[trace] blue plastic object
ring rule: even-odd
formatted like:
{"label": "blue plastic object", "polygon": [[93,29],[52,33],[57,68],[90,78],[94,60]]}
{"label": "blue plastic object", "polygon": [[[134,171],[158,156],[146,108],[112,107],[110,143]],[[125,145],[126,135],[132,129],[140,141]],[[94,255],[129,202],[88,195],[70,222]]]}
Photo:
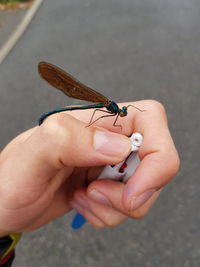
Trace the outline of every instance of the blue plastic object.
{"label": "blue plastic object", "polygon": [[82,227],[86,222],[86,220],[81,214],[77,213],[76,214],[73,219],[71,225],[72,228],[76,230]]}

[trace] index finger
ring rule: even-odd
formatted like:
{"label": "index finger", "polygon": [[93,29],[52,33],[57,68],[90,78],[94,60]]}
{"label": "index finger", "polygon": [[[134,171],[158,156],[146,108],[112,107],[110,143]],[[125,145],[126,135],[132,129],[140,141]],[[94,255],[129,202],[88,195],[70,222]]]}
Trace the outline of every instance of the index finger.
{"label": "index finger", "polygon": [[[167,118],[164,107],[159,102],[152,100],[145,100],[131,103],[125,103],[119,104],[120,106],[124,105],[126,106],[131,104],[141,109],[146,111],[142,112],[130,107],[128,110],[128,116],[119,119],[117,123],[122,125],[122,134],[129,136],[134,132],[139,132],[144,136],[143,143],[139,151],[141,162],[133,176],[129,180],[127,184],[123,186],[123,190],[116,190],[118,191],[117,195],[113,193],[112,188],[105,187],[106,183],[105,180],[98,181],[98,183],[94,182],[89,186],[95,186],[96,190],[104,193],[109,198],[111,202],[116,204],[115,207],[123,205],[125,209],[130,212],[130,213],[143,205],[157,191],[172,179],[178,170],[179,166],[179,158],[168,128]],[[103,127],[109,130],[117,132],[121,131],[120,127],[113,127],[113,117],[110,118],[102,119],[97,122],[96,125]],[[79,111],[69,112],[70,114],[87,123],[92,116],[93,110],[88,110],[83,112]]]}
{"label": "index finger", "polygon": [[[151,198],[153,194],[171,180],[178,170],[179,166],[179,157],[169,131],[166,114],[162,105],[156,101],[146,100],[133,103],[133,104],[141,109],[145,109],[147,112],[139,112],[133,109],[130,109],[128,116],[121,119],[120,124],[122,124],[124,134],[129,135],[134,132],[140,132],[144,137],[142,145],[139,151],[139,155],[141,159],[141,162],[136,171],[125,186],[124,185],[120,187],[120,183],[118,183],[118,191],[115,185],[115,192],[112,185],[109,189],[105,180],[101,180],[94,182],[90,185],[91,188],[95,187],[96,190],[104,193],[113,204],[114,207],[122,211],[122,207],[131,214],[135,210],[142,206],[147,200]],[[98,123],[103,123],[106,128],[118,131],[117,127],[112,127],[111,121],[107,119]]]}
{"label": "index finger", "polygon": [[129,210],[134,210],[141,206],[152,196],[155,191],[157,191],[170,181],[178,171],[180,162],[178,154],[169,131],[166,114],[162,105],[155,101],[146,101],[145,106],[146,111],[145,114],[139,114],[135,117],[133,122],[135,130],[143,134],[144,138],[139,154],[141,159],[141,162],[133,176],[129,180],[125,187],[122,200],[125,207]]}
{"label": "index finger", "polygon": [[[139,155],[142,161],[133,177],[129,180],[128,185],[133,186],[132,183],[134,183],[134,189],[138,194],[153,186],[159,189],[169,181],[176,173],[179,167],[179,158],[169,130],[166,113],[164,107],[159,102],[152,100],[143,100],[141,101],[118,104],[126,106],[132,104],[138,108],[145,110],[145,112],[141,112],[136,109],[130,107],[128,110],[128,115],[122,118],[118,117],[118,124],[122,125],[122,130],[118,127],[113,127],[113,117],[109,118],[105,118],[97,121],[95,125],[100,126],[112,131],[122,133],[129,136],[134,132],[138,132],[143,135],[144,139],[139,151]],[[78,119],[87,122],[90,118],[94,110],[87,110],[83,112],[78,110],[69,113]],[[146,187],[142,186],[140,185],[145,183]],[[148,178],[145,177],[154,177],[154,179]],[[132,189],[129,194],[133,194]],[[136,189],[136,183],[138,188]]]}

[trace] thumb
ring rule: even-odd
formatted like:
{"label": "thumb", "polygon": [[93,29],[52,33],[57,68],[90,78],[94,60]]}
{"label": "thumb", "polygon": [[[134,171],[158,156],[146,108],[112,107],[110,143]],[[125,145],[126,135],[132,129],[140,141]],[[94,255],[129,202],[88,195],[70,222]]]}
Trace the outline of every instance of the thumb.
{"label": "thumb", "polygon": [[67,114],[58,114],[45,121],[43,125],[39,127],[40,137],[44,142],[40,145],[44,147],[45,154],[51,161],[53,165],[59,167],[60,163],[65,166],[81,167],[86,166],[93,166],[109,164],[114,164],[121,161],[130,153],[131,147],[130,140],[126,136],[111,132],[103,128],[95,127],[91,126],[89,127],[84,123]]}
{"label": "thumb", "polygon": [[[67,166],[74,167],[93,166],[109,164],[114,164],[120,161],[130,153],[131,145],[129,139],[125,136],[108,131],[102,128],[92,127],[85,127],[86,124],[69,115],[63,114],[56,114],[47,119],[41,126],[36,128],[28,138],[22,142],[17,142],[11,143],[2,153],[0,157],[1,181],[1,185],[16,186],[18,189],[21,185],[23,188],[30,187],[37,187],[42,184],[46,183],[62,169]],[[3,181],[5,178],[5,184]]]}

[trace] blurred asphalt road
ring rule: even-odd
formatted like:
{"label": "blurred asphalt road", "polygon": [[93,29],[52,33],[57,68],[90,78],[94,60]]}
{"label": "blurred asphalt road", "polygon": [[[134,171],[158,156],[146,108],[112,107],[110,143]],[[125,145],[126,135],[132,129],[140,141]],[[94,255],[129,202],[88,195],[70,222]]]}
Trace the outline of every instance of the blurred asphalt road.
{"label": "blurred asphalt road", "polygon": [[26,12],[26,9],[21,9],[17,11],[0,10],[0,50],[5,43],[13,32],[16,27],[19,23]]}
{"label": "blurred asphalt road", "polygon": [[23,240],[18,247],[14,267],[24,266],[29,267],[41,266],[46,267],[64,266],[83,267],[130,267],[200,267],[200,199],[199,195],[200,167],[199,161],[200,115],[200,0],[143,0],[84,0],[62,0],[58,1],[46,0],[23,36],[0,67],[0,110],[1,132],[0,144],[1,148],[12,138],[21,132],[37,124],[37,120],[41,113],[50,109],[80,102],[67,98],[43,82],[37,74],[37,63],[42,60],[48,61],[61,67],[91,87],[118,101],[136,100],[150,98],[160,101],[165,105],[169,118],[170,129],[182,160],[182,168],[176,179],[167,186],[149,215],[142,220],[135,221],[129,220],[115,229],[94,230],[89,224],[77,232],[71,230],[69,225],[71,214],[57,220],[34,232],[23,235]]}

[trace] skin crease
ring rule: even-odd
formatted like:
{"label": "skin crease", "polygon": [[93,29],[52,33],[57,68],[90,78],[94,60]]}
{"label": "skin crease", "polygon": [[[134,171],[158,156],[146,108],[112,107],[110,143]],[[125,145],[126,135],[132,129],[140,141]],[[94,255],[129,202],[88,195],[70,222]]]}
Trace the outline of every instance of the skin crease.
{"label": "skin crease", "polygon": [[[82,214],[95,227],[99,228],[116,226],[129,217],[137,219],[144,217],[158,197],[162,189],[177,173],[180,165],[179,157],[168,129],[166,112],[164,108],[159,102],[152,100],[144,100],[142,101],[118,104],[120,107],[131,104],[146,111],[141,112],[131,107],[128,110],[128,115],[123,118],[119,118],[118,123],[123,127],[112,127],[114,117],[102,119],[90,127],[86,127],[93,110],[75,111],[56,114],[47,118],[42,125],[33,128],[19,135],[6,146],[0,155],[0,236],[4,236],[10,233],[17,232],[31,231],[68,212],[73,208]],[[100,180],[95,180],[103,165],[115,164],[123,160],[130,152],[130,144],[128,138],[133,132],[139,132],[145,137],[139,152],[141,162],[135,173],[126,184],[106,179]],[[97,131],[103,131],[110,139],[104,139],[109,143],[95,147],[95,138]],[[97,111],[96,117],[100,116]],[[119,137],[121,142],[116,141]],[[109,149],[113,151],[104,152]]]}

